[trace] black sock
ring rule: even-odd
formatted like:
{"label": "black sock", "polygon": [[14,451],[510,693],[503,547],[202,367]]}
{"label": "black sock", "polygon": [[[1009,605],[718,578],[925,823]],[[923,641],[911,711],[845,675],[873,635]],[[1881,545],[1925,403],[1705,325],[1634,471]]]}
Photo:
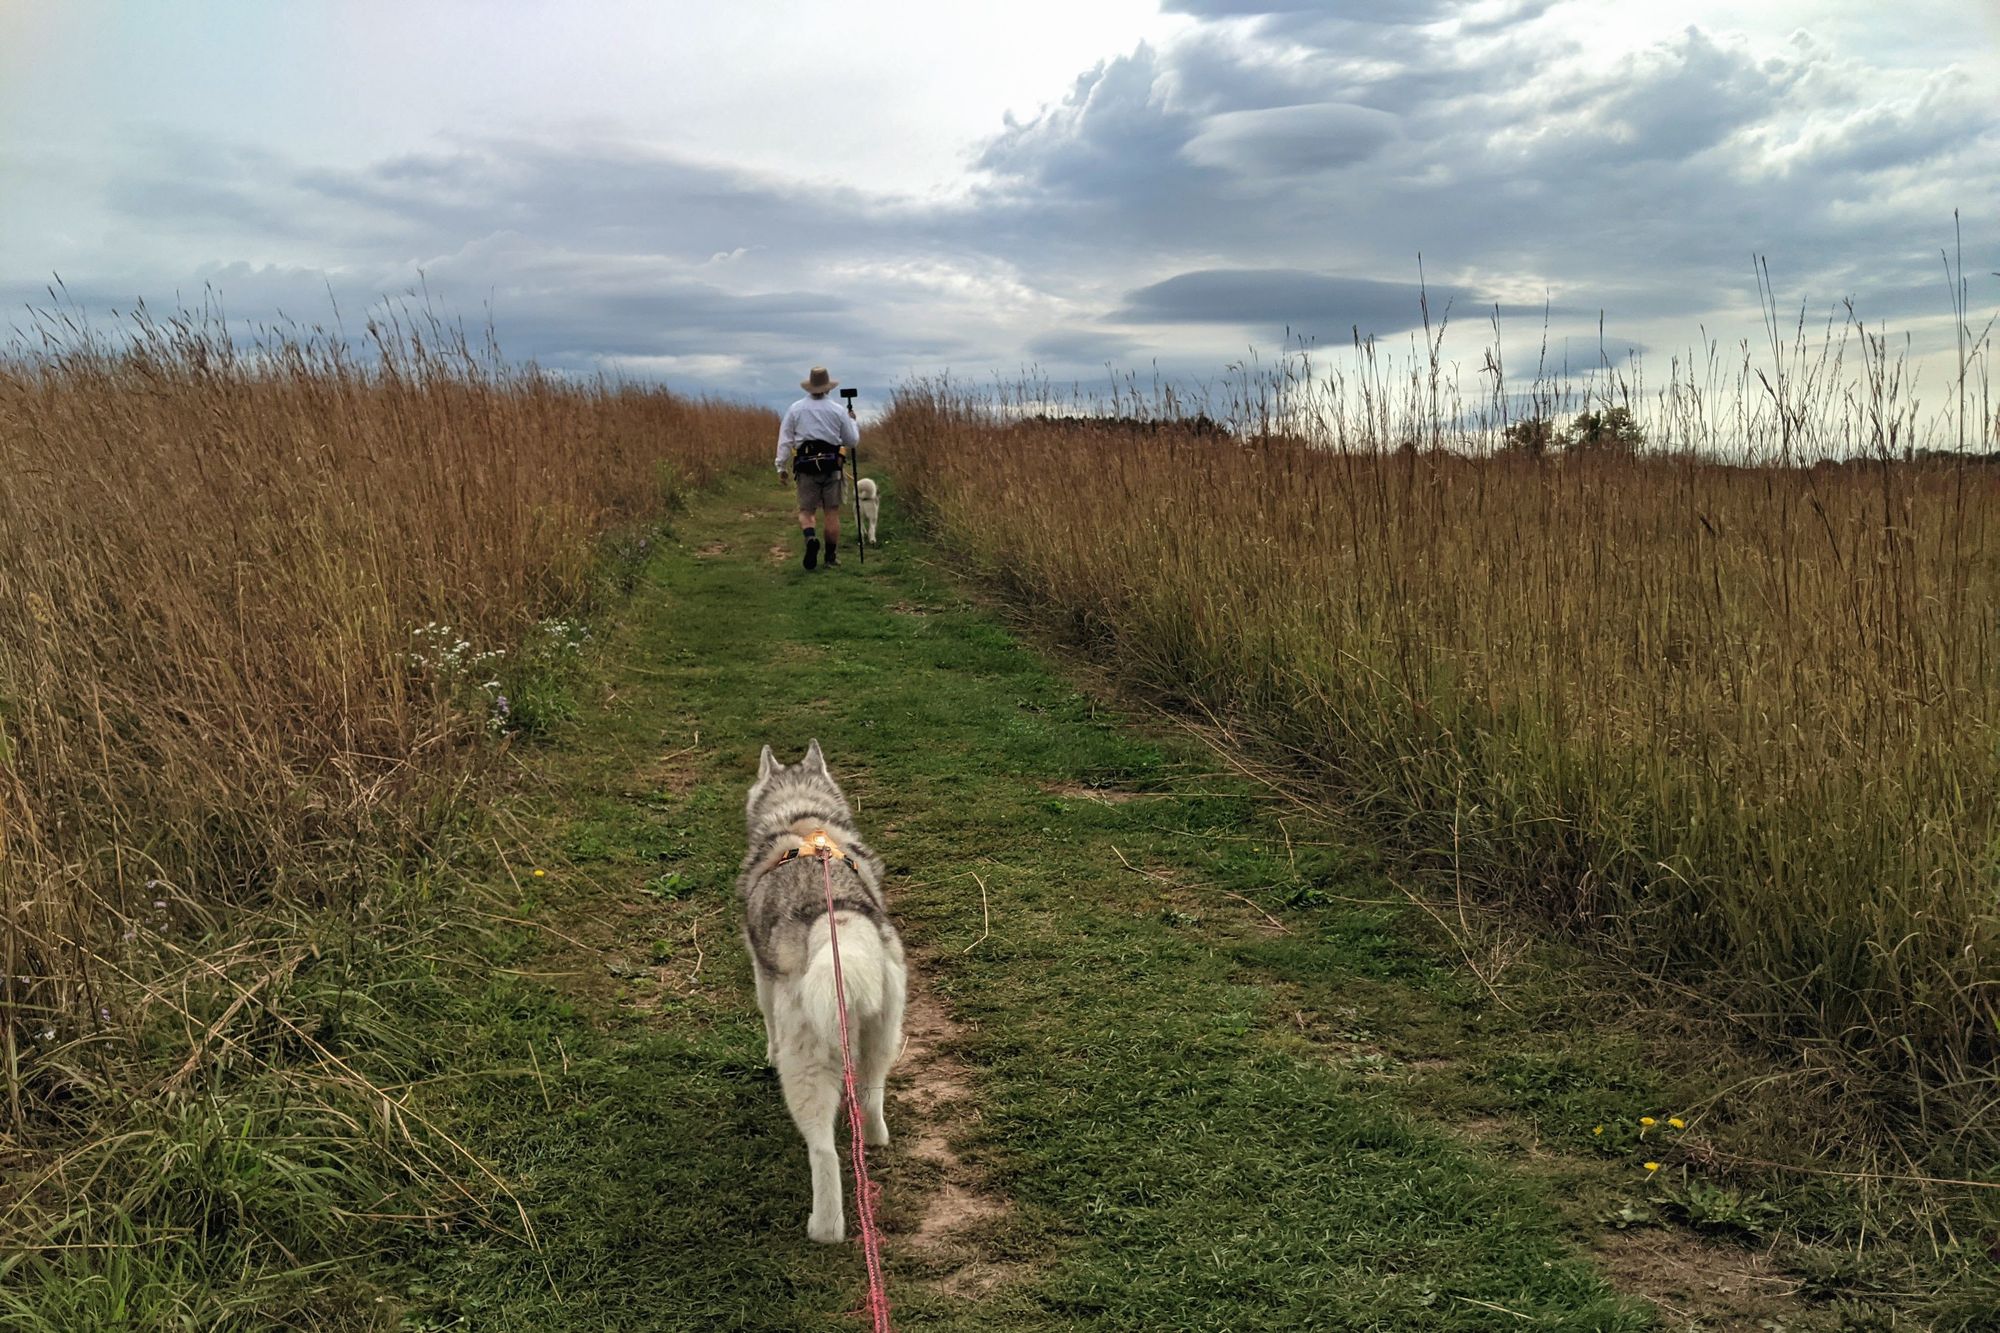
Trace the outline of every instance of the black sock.
{"label": "black sock", "polygon": [[810,526],[802,529],[802,534],[805,539],[809,541],[816,535],[816,529]]}
{"label": "black sock", "polygon": [[837,544],[837,538],[830,536],[825,539],[824,547],[825,557],[828,563],[834,563]]}

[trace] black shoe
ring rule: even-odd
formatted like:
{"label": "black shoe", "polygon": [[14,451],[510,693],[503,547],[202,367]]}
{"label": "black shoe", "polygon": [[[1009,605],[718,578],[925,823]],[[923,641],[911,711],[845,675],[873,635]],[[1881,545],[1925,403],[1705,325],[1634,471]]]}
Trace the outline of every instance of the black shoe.
{"label": "black shoe", "polygon": [[829,546],[823,562],[826,567],[834,567],[838,565],[837,557],[832,547]]}
{"label": "black shoe", "polygon": [[818,537],[807,537],[805,544],[805,551],[803,561],[804,568],[809,571],[815,569],[819,562],[820,543]]}

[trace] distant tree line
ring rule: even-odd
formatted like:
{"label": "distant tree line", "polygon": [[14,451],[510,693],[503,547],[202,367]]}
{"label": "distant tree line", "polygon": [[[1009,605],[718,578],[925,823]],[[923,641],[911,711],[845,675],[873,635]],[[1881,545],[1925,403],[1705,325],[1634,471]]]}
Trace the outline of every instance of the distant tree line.
{"label": "distant tree line", "polygon": [[1909,455],[1909,461],[1920,463],[2000,465],[2000,450],[1977,452],[1929,448],[1913,450]]}
{"label": "distant tree line", "polygon": [[[1503,428],[1500,457],[1539,459],[1558,452],[1604,457],[1635,454],[1645,446],[1648,437],[1628,406],[1611,406],[1599,411],[1581,411],[1565,422],[1541,414],[1516,421]],[[1229,428],[1206,415],[1146,417],[1040,413],[1016,420],[1015,427],[1064,429],[1098,434],[1143,437],[1234,438]],[[1984,453],[1924,448],[1902,450],[1900,463],[2000,466],[2000,450]],[[1864,454],[1851,459],[1821,459],[1812,465],[1825,468],[1881,461]],[[1259,442],[1308,444],[1303,437],[1273,432],[1255,437]],[[1399,452],[1416,452],[1422,447],[1419,439],[1405,438],[1396,447]]]}
{"label": "distant tree line", "polygon": [[1588,411],[1577,414],[1566,426],[1541,415],[1511,423],[1503,432],[1502,453],[1538,458],[1554,450],[1591,451],[1606,453],[1635,453],[1645,442],[1645,434],[1628,407],[1616,406],[1598,412]]}
{"label": "distant tree line", "polygon": [[1148,436],[1177,435],[1204,437],[1230,435],[1228,429],[1204,414],[1187,417],[1138,418],[1125,416],[1053,415],[1043,413],[1016,423],[1022,425],[1079,429],[1104,433]]}

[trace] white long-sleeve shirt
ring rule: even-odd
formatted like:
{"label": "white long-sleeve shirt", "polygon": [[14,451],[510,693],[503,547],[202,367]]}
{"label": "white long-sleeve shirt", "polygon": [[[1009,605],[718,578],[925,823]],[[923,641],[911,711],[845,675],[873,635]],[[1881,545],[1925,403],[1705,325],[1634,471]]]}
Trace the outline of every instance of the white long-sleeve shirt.
{"label": "white long-sleeve shirt", "polygon": [[806,397],[795,402],[785,411],[778,437],[775,465],[781,473],[789,470],[793,453],[799,444],[807,440],[820,440],[853,448],[860,441],[857,422],[831,397]]}

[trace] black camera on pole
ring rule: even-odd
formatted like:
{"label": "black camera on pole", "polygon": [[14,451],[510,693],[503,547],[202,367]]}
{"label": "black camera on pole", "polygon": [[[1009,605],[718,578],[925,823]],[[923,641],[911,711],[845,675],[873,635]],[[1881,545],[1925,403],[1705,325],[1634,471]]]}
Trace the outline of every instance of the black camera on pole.
{"label": "black camera on pole", "polygon": [[[857,552],[861,563],[865,565],[866,540],[860,517],[858,451],[857,447],[849,450],[852,488],[854,495],[855,517],[854,528]],[[839,389],[839,396],[846,401],[850,417],[855,417],[854,399],[858,396],[858,389],[850,387]]]}

